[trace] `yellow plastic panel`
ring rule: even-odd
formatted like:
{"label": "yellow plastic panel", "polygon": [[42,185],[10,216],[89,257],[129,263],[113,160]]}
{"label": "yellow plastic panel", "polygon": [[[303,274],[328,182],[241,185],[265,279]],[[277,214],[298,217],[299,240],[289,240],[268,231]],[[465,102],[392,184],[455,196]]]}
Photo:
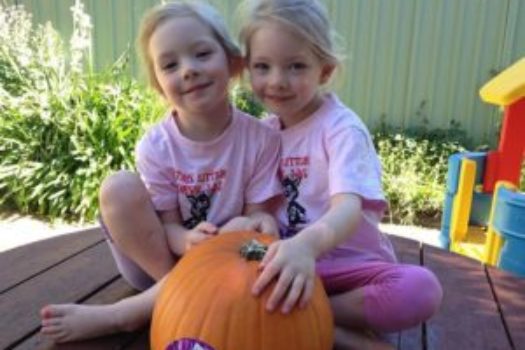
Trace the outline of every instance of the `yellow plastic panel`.
{"label": "yellow plastic panel", "polygon": [[513,190],[517,189],[515,185],[509,182],[504,181],[497,182],[495,191],[492,199],[491,210],[488,229],[487,234],[487,239],[483,256],[483,260],[486,264],[495,265],[497,264],[498,259],[503,242],[503,237],[494,229],[493,224],[493,217],[496,204],[496,200],[498,191],[503,187]]}
{"label": "yellow plastic panel", "polygon": [[460,175],[457,193],[453,201],[450,236],[452,243],[458,242],[464,239],[468,230],[468,223],[471,209],[476,170],[476,165],[475,161],[468,159],[463,159],[461,165]]}
{"label": "yellow plastic panel", "polygon": [[502,72],[482,87],[480,91],[480,96],[485,102],[502,106],[507,106],[518,100],[525,95],[525,56],[511,66]]}

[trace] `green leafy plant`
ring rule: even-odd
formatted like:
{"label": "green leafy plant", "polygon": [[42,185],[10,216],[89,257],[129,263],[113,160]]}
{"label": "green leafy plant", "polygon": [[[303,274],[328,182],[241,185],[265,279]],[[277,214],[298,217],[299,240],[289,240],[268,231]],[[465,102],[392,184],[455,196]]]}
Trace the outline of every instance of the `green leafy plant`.
{"label": "green leafy plant", "polygon": [[261,104],[258,102],[252,92],[241,85],[237,83],[231,90],[230,94],[230,98],[232,102],[236,107],[245,112],[255,117],[260,118],[264,115],[265,111]]}
{"label": "green leafy plant", "polygon": [[464,133],[457,129],[425,131],[427,129],[414,129],[402,132],[396,129],[383,127],[374,134],[374,141],[383,166],[383,187],[390,205],[389,210],[389,217],[391,221],[407,224],[437,224],[440,218],[444,197],[446,178],[448,167],[448,157],[454,153],[466,150],[466,137]]}
{"label": "green leafy plant", "polygon": [[95,217],[98,206],[97,194],[101,180],[108,174],[117,169],[134,169],[133,149],[145,126],[160,115],[163,108],[154,95],[125,75],[128,53],[124,54],[113,66],[100,73],[92,73],[90,62],[90,22],[79,1],[72,8],[74,27],[71,44],[67,46],[49,23],[44,26],[33,26],[29,16],[21,6],[0,7],[0,148],[0,206],[24,213],[36,214],[52,218],[60,217],[75,220],[91,220]]}

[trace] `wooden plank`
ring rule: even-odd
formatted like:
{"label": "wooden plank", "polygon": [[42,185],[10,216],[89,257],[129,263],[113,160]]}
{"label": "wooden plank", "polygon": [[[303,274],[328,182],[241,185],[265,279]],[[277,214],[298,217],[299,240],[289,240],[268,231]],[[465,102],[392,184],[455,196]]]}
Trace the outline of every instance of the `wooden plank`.
{"label": "wooden plank", "polygon": [[14,350],[32,350],[36,349],[43,350],[106,350],[127,349],[135,344],[141,344],[140,350],[148,349],[149,341],[146,336],[146,342],[143,341],[143,337],[144,333],[149,334],[149,329],[146,328],[139,331],[131,333],[119,333],[108,336],[85,340],[84,341],[72,342],[61,344],[55,344],[38,334],[33,337],[29,340],[11,349]]}
{"label": "wooden plank", "polygon": [[503,325],[483,266],[477,261],[440,249],[424,245],[423,250],[423,264],[436,273],[443,286],[444,294],[443,302],[439,311],[427,324],[427,350],[442,349],[494,349],[503,350],[511,348]]}
{"label": "wooden plank", "polygon": [[87,297],[101,288],[119,275],[108,247],[104,241],[28,280],[3,294],[0,309],[0,349],[16,344],[38,329],[40,324],[39,311],[42,306],[51,303],[65,303],[78,302]]}
{"label": "wooden plank", "polygon": [[[394,246],[399,262],[408,264],[421,265],[420,253],[421,243],[416,241],[400,237],[390,236],[391,240]],[[400,332],[397,348],[401,350],[423,349],[424,347],[423,331],[424,325],[420,325]]]}
{"label": "wooden plank", "polygon": [[100,241],[103,239],[100,228],[94,228],[92,229],[82,230],[77,233],[60,236],[26,245],[0,254],[0,281],[0,295],[14,286],[46,269]]}
{"label": "wooden plank", "polygon": [[510,336],[515,349],[525,350],[525,279],[517,277],[509,273],[493,267],[488,267],[487,269],[490,276],[493,287],[504,319]]}
{"label": "wooden plank", "polygon": [[[136,338],[140,336],[141,332],[134,333],[122,333],[90,340],[59,345],[53,343],[39,333],[35,334],[22,343],[15,347],[14,350],[49,349],[70,349],[74,350],[91,349],[116,349],[125,347],[128,343],[133,342]],[[83,302],[83,304],[109,304],[130,296],[137,292],[121,278],[119,278]]]}

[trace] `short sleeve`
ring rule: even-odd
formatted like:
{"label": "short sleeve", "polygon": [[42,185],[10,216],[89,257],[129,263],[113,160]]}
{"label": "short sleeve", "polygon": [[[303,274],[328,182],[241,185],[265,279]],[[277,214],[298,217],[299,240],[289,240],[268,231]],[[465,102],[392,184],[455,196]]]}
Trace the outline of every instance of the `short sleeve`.
{"label": "short sleeve", "polygon": [[259,153],[245,192],[245,199],[246,203],[260,203],[282,193],[281,186],[278,177],[278,171],[281,146],[281,139],[279,134],[271,132],[265,139],[265,142],[261,142],[259,149]]}
{"label": "short sleeve", "polygon": [[355,193],[367,201],[375,202],[383,207],[386,205],[381,185],[381,169],[379,160],[368,132],[359,125],[342,125],[333,129],[326,140],[326,147],[328,151],[329,163],[329,187],[330,195],[341,193]]}
{"label": "short sleeve", "polygon": [[155,209],[162,211],[174,209],[178,207],[176,186],[172,183],[169,169],[166,165],[168,157],[164,154],[166,150],[162,145],[158,139],[156,144],[150,137],[145,136],[138,144],[136,148],[136,165],[142,179],[149,193]]}

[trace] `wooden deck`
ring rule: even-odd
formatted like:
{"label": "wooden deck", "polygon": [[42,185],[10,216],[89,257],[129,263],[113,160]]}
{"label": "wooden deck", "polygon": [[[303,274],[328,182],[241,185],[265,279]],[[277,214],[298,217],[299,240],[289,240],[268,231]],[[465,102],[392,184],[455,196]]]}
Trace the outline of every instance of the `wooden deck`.
{"label": "wooden deck", "polygon": [[[31,244],[0,254],[0,349],[148,349],[148,334],[147,329],[134,333],[121,334],[78,343],[54,346],[39,335],[39,309],[45,304],[72,302],[88,304],[112,302],[135,293],[119,276],[99,228]],[[519,279],[499,270],[486,267],[473,260],[412,241],[391,236],[399,256],[403,262],[425,265],[436,273],[444,288],[444,300],[440,312],[433,318],[421,326],[397,334],[392,337],[399,349],[502,349],[525,349],[525,279]]]}

